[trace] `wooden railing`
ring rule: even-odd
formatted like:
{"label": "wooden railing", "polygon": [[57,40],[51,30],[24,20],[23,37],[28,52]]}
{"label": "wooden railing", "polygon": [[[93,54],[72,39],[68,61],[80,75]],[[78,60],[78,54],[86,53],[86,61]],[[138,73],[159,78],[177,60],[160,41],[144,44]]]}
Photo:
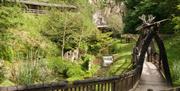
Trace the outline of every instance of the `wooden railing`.
{"label": "wooden railing", "polygon": [[32,9],[27,9],[23,11],[26,13],[31,13],[40,14],[44,14],[48,12],[45,10]]}
{"label": "wooden railing", "polygon": [[53,3],[41,2],[36,2],[29,0],[1,0],[2,2],[6,2],[11,4],[15,4],[17,3],[23,6],[21,7],[26,10],[25,11],[25,12],[30,13],[41,14],[43,14],[48,13],[46,12],[52,9],[56,9],[60,11],[68,11],[75,12],[79,9],[75,6],[73,5],[57,4]]}
{"label": "wooden railing", "polygon": [[153,59],[151,61],[158,69],[161,73],[164,78],[166,78],[165,75],[164,71],[165,73],[165,71],[163,67],[163,64],[158,53],[154,53],[151,55],[153,55],[151,59]]}
{"label": "wooden railing", "polygon": [[74,81],[74,82],[70,84],[66,81],[59,82],[59,83],[44,84],[30,85],[26,86],[22,86],[4,87],[0,87],[0,91],[127,91],[133,88],[133,87],[139,79],[140,77],[140,70],[138,67],[133,70],[124,74],[117,76],[101,78],[97,78],[84,80],[80,80]]}

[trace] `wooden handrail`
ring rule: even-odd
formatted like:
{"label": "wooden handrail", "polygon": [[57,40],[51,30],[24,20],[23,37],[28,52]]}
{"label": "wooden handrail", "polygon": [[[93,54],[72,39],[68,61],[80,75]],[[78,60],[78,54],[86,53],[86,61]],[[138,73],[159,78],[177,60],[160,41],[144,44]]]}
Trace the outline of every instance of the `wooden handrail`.
{"label": "wooden handrail", "polygon": [[[100,78],[89,79],[83,80],[79,80],[75,81],[71,84],[68,83],[68,81],[56,82],[49,84],[39,84],[23,86],[19,86],[5,87],[0,87],[0,91],[33,91],[45,91],[49,90],[54,91],[60,90],[61,91],[87,91],[88,88],[88,91],[95,91],[97,88],[97,91],[119,91],[121,88],[121,91],[128,91],[128,90],[133,88],[134,84],[139,80],[140,76],[140,70],[139,68],[135,68],[135,69],[131,71],[121,75],[117,76],[108,77]],[[87,90],[84,90],[85,89]]]}
{"label": "wooden handrail", "polygon": [[71,12],[77,11],[78,8],[76,6],[72,5],[58,4],[49,3],[41,2],[28,1],[18,0],[7,0],[6,2],[14,4],[15,3],[22,4],[24,6],[25,4],[25,7],[21,7],[24,8],[26,13],[32,13],[39,14],[43,14],[47,13],[47,11],[53,8],[54,8],[61,11],[73,11]]}
{"label": "wooden handrail", "polygon": [[42,2],[36,2],[30,1],[16,0],[7,0],[7,2],[18,3],[28,5],[32,5],[46,7],[50,7],[63,8],[76,9],[77,9],[77,7],[73,5],[69,5],[59,4],[48,3]]}

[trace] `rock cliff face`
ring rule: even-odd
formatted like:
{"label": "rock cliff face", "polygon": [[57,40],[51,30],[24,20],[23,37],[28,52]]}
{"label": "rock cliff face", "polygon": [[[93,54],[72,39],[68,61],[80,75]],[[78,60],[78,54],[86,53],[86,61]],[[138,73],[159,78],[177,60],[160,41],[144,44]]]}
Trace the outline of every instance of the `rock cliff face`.
{"label": "rock cliff face", "polygon": [[99,4],[101,2],[105,3],[105,7],[103,9],[105,15],[107,16],[112,13],[121,14],[119,13],[123,14],[126,13],[126,6],[124,2],[121,2],[117,3],[113,0],[106,0],[108,1],[100,0],[89,0],[89,2],[91,5],[95,5],[95,6]]}
{"label": "rock cliff face", "polygon": [[[99,7],[97,6],[101,3],[99,2],[103,2],[105,5],[104,7],[100,9],[101,8],[97,8],[93,16],[94,23],[98,26],[96,27],[100,26],[103,27],[101,26],[106,27],[113,27],[111,28],[117,27],[117,29],[121,29],[123,28],[123,24],[122,17],[125,16],[126,12],[126,4],[125,6],[124,2],[115,3],[113,0],[107,0],[106,2],[102,0],[89,0],[89,3],[94,6],[97,7]],[[114,19],[115,20],[114,22],[117,24],[111,25]]]}
{"label": "rock cliff face", "polygon": [[93,15],[93,20],[97,27],[98,26],[107,26],[107,23],[104,16],[102,11],[100,10],[96,11]]}

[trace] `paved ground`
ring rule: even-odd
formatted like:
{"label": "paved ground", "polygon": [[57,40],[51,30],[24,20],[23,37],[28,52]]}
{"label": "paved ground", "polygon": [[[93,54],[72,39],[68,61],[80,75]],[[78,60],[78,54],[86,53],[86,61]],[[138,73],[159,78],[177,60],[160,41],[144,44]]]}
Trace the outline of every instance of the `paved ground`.
{"label": "paved ground", "polygon": [[167,89],[168,87],[165,80],[163,78],[157,69],[156,66],[149,62],[145,62],[143,68],[143,70],[139,84],[136,89],[135,91],[158,91]]}

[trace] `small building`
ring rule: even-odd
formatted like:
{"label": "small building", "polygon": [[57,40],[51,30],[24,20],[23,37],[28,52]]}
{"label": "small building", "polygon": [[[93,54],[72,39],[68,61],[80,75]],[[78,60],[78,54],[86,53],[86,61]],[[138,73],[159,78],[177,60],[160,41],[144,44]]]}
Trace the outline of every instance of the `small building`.
{"label": "small building", "polygon": [[106,67],[112,64],[113,62],[113,56],[103,56],[102,59],[103,59],[102,66],[105,67]]}
{"label": "small building", "polygon": [[47,12],[45,11],[52,9],[52,8],[57,9],[61,11],[77,11],[77,7],[72,5],[58,4],[49,3],[43,2],[36,2],[28,0],[7,0],[7,2],[15,4],[13,3],[17,3],[20,4],[24,6],[23,8],[25,8],[25,11],[28,13],[36,13],[43,14]]}

